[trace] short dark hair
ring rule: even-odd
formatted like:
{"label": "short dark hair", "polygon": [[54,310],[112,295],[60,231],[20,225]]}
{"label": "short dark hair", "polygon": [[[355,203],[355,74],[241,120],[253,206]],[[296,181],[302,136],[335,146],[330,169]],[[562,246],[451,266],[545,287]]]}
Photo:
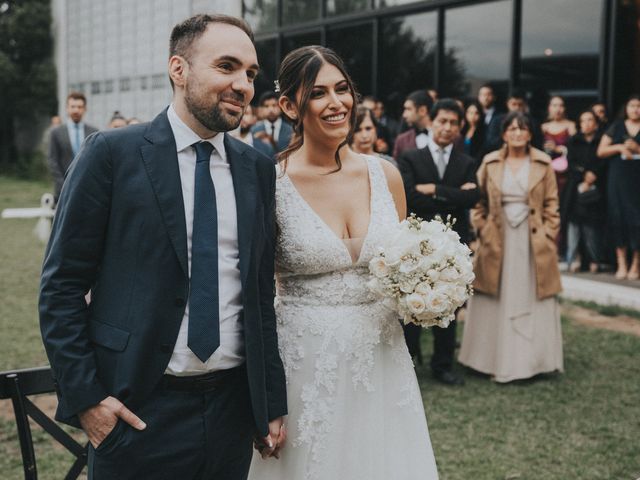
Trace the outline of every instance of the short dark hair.
{"label": "short dark hair", "polygon": [[495,90],[492,84],[488,83],[483,83],[478,89],[478,93],[481,89],[486,88],[490,89],[495,95]]}
{"label": "short dark hair", "polygon": [[67,99],[67,104],[70,99],[77,100],[81,100],[86,105],[87,103],[85,95],[81,92],[75,91],[73,91],[68,94]]}
{"label": "short dark hair", "polygon": [[274,99],[277,101],[278,99],[278,95],[273,91],[266,91],[261,94],[259,98],[258,103],[259,106],[263,106],[266,101]]}
{"label": "short dark hair", "polygon": [[[193,44],[206,30],[209,25],[217,23],[234,26],[242,30],[250,39],[254,44],[254,35],[252,30],[248,23],[244,20],[236,17],[222,14],[199,14],[188,18],[174,26],[171,32],[169,46],[169,56],[179,55],[188,60],[191,54],[191,49]],[[173,82],[170,77],[171,85],[173,89]]]}
{"label": "short dark hair", "polygon": [[192,44],[196,40],[202,35],[210,24],[219,23],[235,26],[245,32],[254,44],[254,37],[252,29],[245,20],[232,16],[220,14],[199,14],[191,17],[174,26],[170,36],[169,52],[170,56],[179,55],[188,58]]}
{"label": "short dark hair", "polygon": [[433,107],[433,98],[428,94],[426,90],[416,90],[411,93],[407,96],[406,100],[413,102],[417,109],[418,108],[424,105],[429,113]]}
{"label": "short dark hair", "polygon": [[518,88],[513,88],[509,93],[507,99],[515,98],[524,100],[525,102],[527,101],[525,91]]}
{"label": "short dark hair", "polygon": [[430,111],[430,116],[432,120],[435,119],[439,111],[446,111],[455,113],[458,117],[458,121],[462,121],[464,114],[457,101],[451,98],[444,98],[439,100],[435,103]]}

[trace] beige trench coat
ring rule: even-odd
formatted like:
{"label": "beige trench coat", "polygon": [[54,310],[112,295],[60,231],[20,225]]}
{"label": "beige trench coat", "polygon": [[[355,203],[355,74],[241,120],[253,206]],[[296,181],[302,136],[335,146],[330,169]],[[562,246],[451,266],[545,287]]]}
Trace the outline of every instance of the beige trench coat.
{"label": "beige trench coat", "polygon": [[[552,296],[562,291],[555,240],[560,228],[559,203],[555,173],[551,166],[551,158],[541,151],[531,147],[530,152],[531,162],[528,188],[529,222],[529,234],[535,265],[537,299],[543,299]],[[477,174],[481,195],[481,199],[471,213],[471,220],[479,239],[479,247],[474,258],[475,276],[474,289],[497,297],[499,290],[503,256],[503,226],[502,195],[501,188],[505,163],[506,149],[504,148],[486,155]]]}

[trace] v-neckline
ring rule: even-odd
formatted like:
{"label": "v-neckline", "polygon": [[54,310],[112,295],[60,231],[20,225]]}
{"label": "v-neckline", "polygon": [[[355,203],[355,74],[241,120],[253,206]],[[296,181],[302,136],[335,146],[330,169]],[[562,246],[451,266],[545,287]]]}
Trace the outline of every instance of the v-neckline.
{"label": "v-neckline", "polygon": [[[370,166],[370,160],[365,157],[369,187],[369,218],[367,226],[367,231],[365,234],[360,251],[355,262],[342,238],[338,236],[322,217],[320,216],[299,191],[294,182],[285,171],[282,177],[286,178],[295,194],[299,199],[301,203],[317,220],[320,225],[337,241],[341,248],[348,258],[352,266],[354,266],[360,263],[371,229],[373,217],[373,199],[374,191],[372,179],[372,174]],[[354,237],[348,238],[353,239]]]}

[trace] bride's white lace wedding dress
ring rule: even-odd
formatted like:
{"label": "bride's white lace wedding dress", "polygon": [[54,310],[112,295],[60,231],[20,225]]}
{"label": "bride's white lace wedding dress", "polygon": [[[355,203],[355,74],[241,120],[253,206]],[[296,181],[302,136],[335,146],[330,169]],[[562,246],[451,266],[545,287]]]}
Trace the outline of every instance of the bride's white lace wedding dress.
{"label": "bride's white lace wedding dress", "polygon": [[387,232],[399,222],[380,159],[367,156],[371,197],[368,233],[360,242],[356,239],[346,243],[335,234],[302,197],[286,174],[278,176],[276,192],[276,213],[279,232],[276,255],[277,287],[276,308],[280,351],[287,377],[289,415],[286,421],[288,440],[280,458],[263,459],[255,453],[248,478],[255,480],[437,480],[437,472],[418,384],[404,340],[401,326],[393,313],[384,309],[367,290],[368,263]]}

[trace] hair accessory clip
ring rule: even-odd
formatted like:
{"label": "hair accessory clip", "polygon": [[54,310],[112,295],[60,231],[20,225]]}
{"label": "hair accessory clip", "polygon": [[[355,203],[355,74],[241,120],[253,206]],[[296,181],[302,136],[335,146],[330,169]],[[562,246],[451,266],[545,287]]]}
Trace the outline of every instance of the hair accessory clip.
{"label": "hair accessory clip", "polygon": [[278,80],[274,80],[274,89],[275,93],[280,93],[280,85]]}

